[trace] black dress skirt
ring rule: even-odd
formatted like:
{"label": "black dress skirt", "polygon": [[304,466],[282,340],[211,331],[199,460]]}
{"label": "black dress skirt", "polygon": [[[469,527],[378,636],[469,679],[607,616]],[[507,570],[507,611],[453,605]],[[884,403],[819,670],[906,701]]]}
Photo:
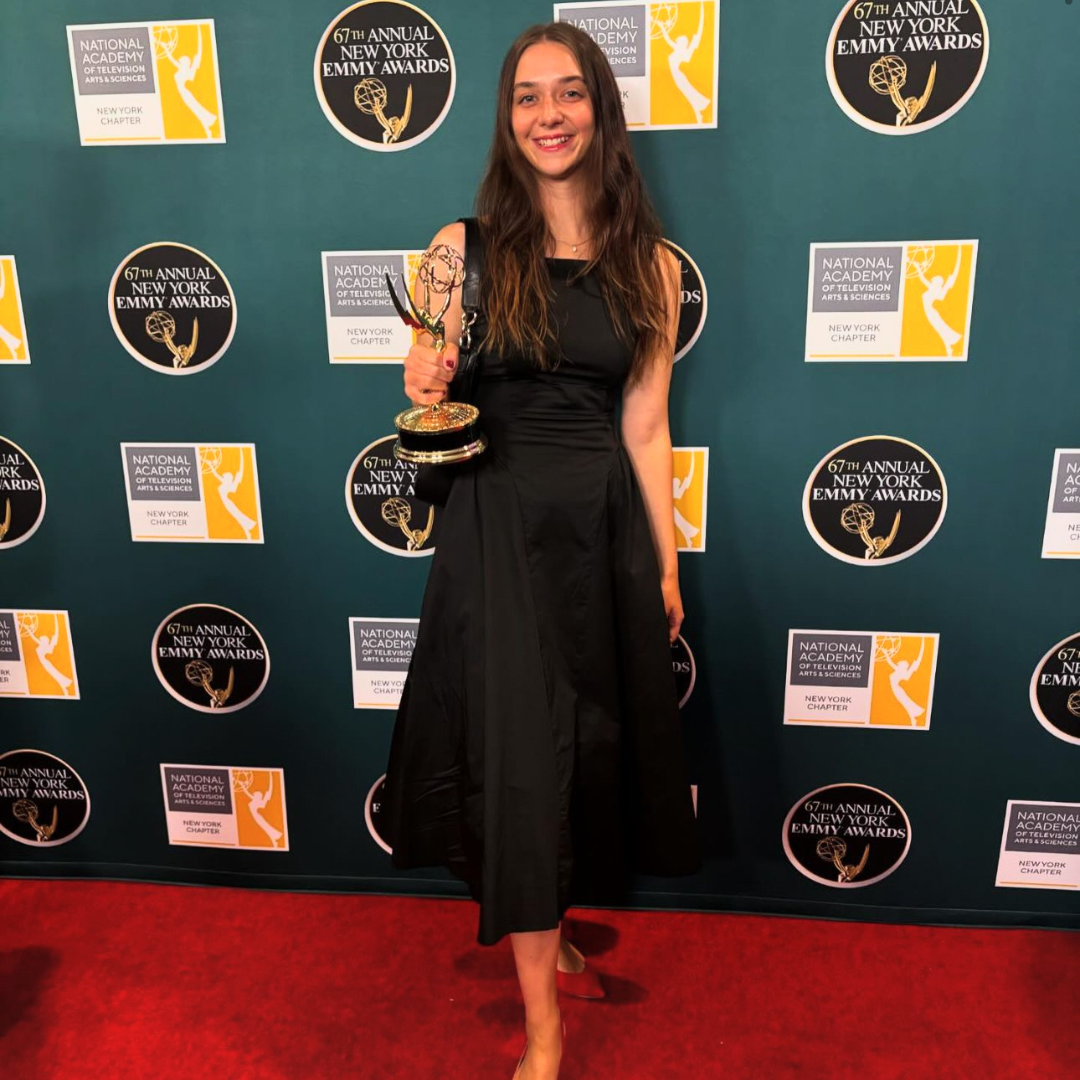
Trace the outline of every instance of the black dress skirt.
{"label": "black dress skirt", "polygon": [[597,283],[576,260],[548,260],[562,358],[554,371],[539,371],[527,359],[485,355],[476,400],[490,448],[456,476],[444,510],[421,611],[418,635],[392,737],[383,804],[394,866],[404,869],[441,864],[466,883],[479,906],[478,943],[492,945],[508,932],[553,929],[572,903],[614,904],[623,899],[631,870],[666,876],[696,873],[701,864],[658,568],[643,500],[616,426],[615,409],[632,358],[611,327]]}

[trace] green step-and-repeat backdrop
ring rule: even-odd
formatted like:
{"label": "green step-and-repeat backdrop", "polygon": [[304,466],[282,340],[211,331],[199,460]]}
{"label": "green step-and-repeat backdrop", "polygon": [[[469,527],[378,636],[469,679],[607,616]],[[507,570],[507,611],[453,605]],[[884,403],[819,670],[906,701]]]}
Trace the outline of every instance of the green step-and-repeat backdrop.
{"label": "green step-and-repeat backdrop", "polygon": [[578,22],[603,46],[617,75],[636,154],[684,271],[683,305],[672,391],[673,493],[686,621],[673,655],[706,868],[693,879],[638,879],[634,904],[918,921],[1080,926],[1080,568],[1080,434],[1070,396],[1080,344],[1076,267],[1080,8],[1067,0],[852,0],[536,3],[371,0],[340,11],[339,0],[58,0],[5,7],[0,46],[0,873],[459,896],[465,888],[442,870],[393,871],[380,825],[381,787],[397,698],[407,668],[440,512],[414,498],[412,473],[390,451],[410,333],[387,300],[385,274],[407,284],[437,228],[471,211],[493,124],[497,69],[522,28],[556,18]]}

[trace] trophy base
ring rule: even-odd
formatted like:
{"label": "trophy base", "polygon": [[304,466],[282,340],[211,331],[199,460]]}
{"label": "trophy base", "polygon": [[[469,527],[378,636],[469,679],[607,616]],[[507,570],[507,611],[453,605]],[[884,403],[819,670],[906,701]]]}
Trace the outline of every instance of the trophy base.
{"label": "trophy base", "polygon": [[464,461],[478,455],[486,449],[487,441],[479,427],[479,411],[475,406],[458,402],[445,402],[436,406],[414,406],[398,414],[394,422],[399,436],[393,447],[395,457],[408,463],[423,464],[448,464]]}

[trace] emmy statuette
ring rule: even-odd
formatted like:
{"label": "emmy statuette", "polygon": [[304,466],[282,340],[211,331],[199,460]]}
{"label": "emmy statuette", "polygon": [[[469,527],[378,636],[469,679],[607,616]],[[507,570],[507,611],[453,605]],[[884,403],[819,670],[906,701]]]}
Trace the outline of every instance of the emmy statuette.
{"label": "emmy statuette", "polygon": [[[394,421],[399,436],[393,447],[396,458],[409,463],[424,464],[446,464],[464,461],[477,455],[486,448],[487,442],[479,427],[479,410],[469,403],[446,401],[414,406],[399,413]],[[423,286],[424,302],[420,307],[405,288],[406,307],[399,298],[389,273],[386,278],[393,304],[403,321],[413,329],[426,331],[432,336],[434,348],[441,353],[445,345],[445,326],[442,320],[449,306],[453,289],[461,286],[465,279],[464,261],[456,251],[447,245],[436,245],[421,257],[417,273],[417,283]],[[461,346],[466,351],[471,344],[469,323],[463,319]],[[431,293],[445,297],[438,314],[432,314]]]}

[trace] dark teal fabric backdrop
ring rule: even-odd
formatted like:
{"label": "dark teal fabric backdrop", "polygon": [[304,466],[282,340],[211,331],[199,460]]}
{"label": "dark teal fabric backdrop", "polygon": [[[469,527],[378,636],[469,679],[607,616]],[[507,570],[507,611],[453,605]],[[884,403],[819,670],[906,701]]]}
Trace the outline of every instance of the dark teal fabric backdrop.
{"label": "dark teal fabric backdrop", "polygon": [[[640,881],[639,905],[924,921],[1080,926],[1073,894],[994,888],[1006,799],[1080,801],[1079,751],[1036,723],[1026,698],[1033,666],[1053,643],[1080,629],[1078,567],[1038,556],[1053,449],[1078,445],[1073,385],[1080,340],[1076,287],[1080,7],[1061,0],[982,0],[992,40],[986,77],[970,102],[943,126],[904,138],[883,137],[853,124],[832,101],[822,61],[840,0],[723,0],[721,14],[719,130],[636,133],[632,142],[670,237],[692,255],[709,286],[708,325],[674,373],[671,413],[674,444],[710,447],[708,552],[680,557],[687,635],[698,660],[698,685],[683,713],[708,863],[698,878]],[[16,256],[33,364],[0,368],[0,433],[28,449],[46,478],[49,508],[37,535],[0,556],[0,607],[57,608],[71,612],[82,701],[5,701],[0,707],[0,750],[34,746],[68,760],[88,783],[94,808],[86,830],[68,845],[38,852],[0,837],[0,873],[463,895],[463,889],[441,872],[395,873],[364,825],[364,796],[384,768],[394,714],[350,707],[348,616],[417,616],[429,561],[396,558],[367,543],[350,521],[341,497],[347,468],[360,449],[386,433],[402,400],[400,368],[328,365],[319,251],[424,247],[440,225],[470,211],[492,125],[500,57],[520,28],[552,17],[549,3],[425,0],[457,57],[457,94],[444,124],[424,143],[400,153],[371,153],[343,139],[322,115],[311,82],[314,51],[338,0],[54,1],[4,5],[0,38],[0,252]],[[808,365],[802,361],[809,243],[975,237],[980,241],[969,363]],[[215,146],[79,147],[64,25],[144,19],[214,18],[228,143]],[[802,525],[801,490],[817,461],[848,438],[895,434],[927,448],[949,481],[948,515],[937,537],[913,558],[869,573],[828,557]],[[788,628],[903,628],[941,634],[932,728],[912,735],[781,725]],[[122,257],[151,240],[177,240],[209,254],[231,279],[239,318],[233,346],[212,369],[186,378],[162,378],[125,354],[108,322],[107,283]],[[267,540],[263,546],[131,543],[118,443],[175,440],[256,443]],[[907,861],[887,881],[853,892],[824,889],[796,873],[781,849],[781,825],[791,804],[821,784],[870,783],[898,799],[913,822]],[[168,611],[201,600],[226,605],[252,618],[271,648],[268,689],[249,708],[223,718],[194,713],[166,695],[150,668],[150,635]],[[284,766],[291,848],[287,854],[169,847],[164,827],[160,762]]]}

